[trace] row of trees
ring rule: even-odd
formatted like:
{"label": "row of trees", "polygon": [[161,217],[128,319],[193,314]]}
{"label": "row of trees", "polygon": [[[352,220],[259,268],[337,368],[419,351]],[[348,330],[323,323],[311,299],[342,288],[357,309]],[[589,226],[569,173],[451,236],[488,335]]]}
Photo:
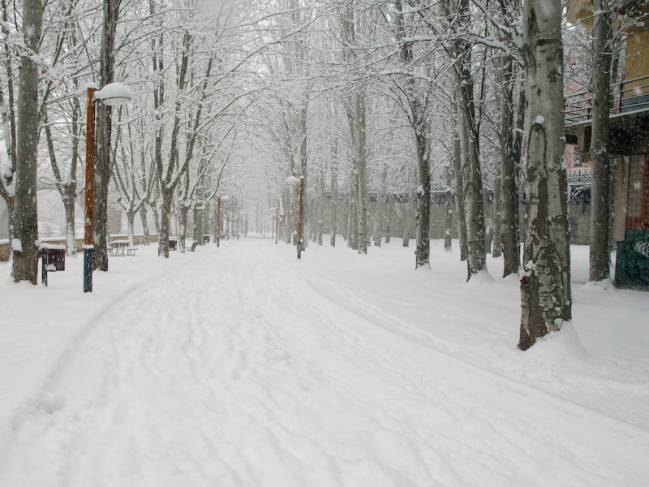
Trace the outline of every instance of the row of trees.
{"label": "row of trees", "polygon": [[[177,209],[183,240],[190,220],[205,221],[219,194],[243,194],[250,205],[273,207],[289,224],[295,221],[295,193],[285,182],[288,175],[305,177],[307,191],[307,225],[315,239],[344,233],[349,246],[364,255],[373,241],[389,240],[391,215],[398,211],[406,235],[415,234],[415,268],[429,268],[431,186],[448,187],[447,243],[450,247],[451,224],[456,225],[468,280],[486,271],[487,234],[493,234],[493,253],[504,258],[504,276],[521,272],[522,310],[520,348],[524,348],[571,316],[563,96],[566,71],[574,83],[590,78],[588,63],[565,63],[565,59],[580,55],[586,36],[564,24],[560,0],[273,0],[266,1],[130,0],[68,0],[1,2],[3,38],[0,100],[6,155],[0,191],[12,213],[13,279],[36,281],[37,235],[36,187],[49,184],[59,191],[66,213],[69,252],[74,250],[74,203],[80,194],[85,127],[84,88],[90,83],[102,85],[118,80],[129,85],[135,97],[131,105],[115,110],[98,104],[95,240],[95,268],[107,270],[107,204],[113,196],[126,214],[131,239],[138,215],[146,234],[152,221],[159,239],[159,255],[169,257],[169,216]],[[611,36],[606,32],[595,35],[594,51],[606,57]],[[594,267],[608,270],[608,243],[602,248],[600,238]],[[608,1],[599,0],[598,26],[610,23]],[[493,194],[493,215],[486,214],[485,193]],[[609,204],[605,200],[596,210],[603,220]],[[521,226],[524,230],[523,266],[520,260]],[[367,194],[379,195],[373,212]],[[518,221],[525,201],[526,222]],[[592,132],[605,137],[605,127]]]}

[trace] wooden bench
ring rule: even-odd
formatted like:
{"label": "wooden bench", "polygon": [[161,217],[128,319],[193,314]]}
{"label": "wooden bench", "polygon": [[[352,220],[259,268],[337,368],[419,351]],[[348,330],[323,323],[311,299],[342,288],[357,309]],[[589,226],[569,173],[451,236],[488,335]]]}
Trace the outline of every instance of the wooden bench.
{"label": "wooden bench", "polygon": [[129,240],[116,240],[110,242],[110,255],[115,256],[135,256],[137,249],[136,247],[131,246]]}

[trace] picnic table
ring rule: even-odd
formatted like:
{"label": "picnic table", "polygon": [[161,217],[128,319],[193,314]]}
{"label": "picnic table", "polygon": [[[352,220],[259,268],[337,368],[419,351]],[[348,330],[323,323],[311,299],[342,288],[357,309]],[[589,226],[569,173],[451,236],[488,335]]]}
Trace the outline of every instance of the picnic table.
{"label": "picnic table", "polygon": [[110,255],[115,256],[125,256],[123,255],[131,256],[135,256],[137,248],[130,246],[130,242],[127,240],[115,240],[110,242]]}

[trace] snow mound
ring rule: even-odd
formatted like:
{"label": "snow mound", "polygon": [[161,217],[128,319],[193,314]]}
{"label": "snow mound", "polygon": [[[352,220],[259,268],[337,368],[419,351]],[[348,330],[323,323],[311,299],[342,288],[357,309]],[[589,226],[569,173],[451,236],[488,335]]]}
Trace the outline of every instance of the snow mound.
{"label": "snow mound", "polygon": [[486,269],[485,269],[472,276],[470,280],[466,283],[467,287],[480,287],[486,285],[490,285],[495,282],[493,278]]}
{"label": "snow mound", "polygon": [[590,281],[585,284],[582,289],[595,291],[599,290],[604,291],[615,291],[615,287],[610,279],[606,279],[599,281]]}
{"label": "snow mound", "polygon": [[526,357],[536,360],[541,360],[546,363],[552,363],[565,362],[571,360],[583,361],[590,358],[590,354],[583,344],[575,327],[572,322],[565,322],[562,326],[560,331],[551,333],[538,340],[535,345],[525,352]]}

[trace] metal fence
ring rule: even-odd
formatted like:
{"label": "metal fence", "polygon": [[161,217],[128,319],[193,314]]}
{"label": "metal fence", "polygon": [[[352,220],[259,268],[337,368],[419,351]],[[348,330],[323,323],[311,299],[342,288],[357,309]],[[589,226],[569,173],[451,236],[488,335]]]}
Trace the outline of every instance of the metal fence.
{"label": "metal fence", "polygon": [[[610,111],[611,114],[618,114],[629,113],[634,111],[649,110],[649,75],[633,79],[626,80],[616,87],[612,87],[612,91]],[[574,125],[590,121],[592,118],[592,110],[593,104],[592,93],[587,91],[572,94],[565,97],[565,120],[567,126]]]}

